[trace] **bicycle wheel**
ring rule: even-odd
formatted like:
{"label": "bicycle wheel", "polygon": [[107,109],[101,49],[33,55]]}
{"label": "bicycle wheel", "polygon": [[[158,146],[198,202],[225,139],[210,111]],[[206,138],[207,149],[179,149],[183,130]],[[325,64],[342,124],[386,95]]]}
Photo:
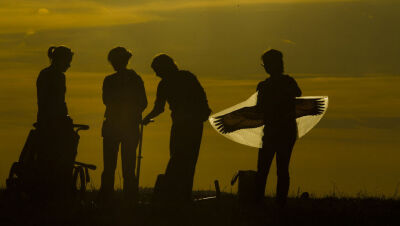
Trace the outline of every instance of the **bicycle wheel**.
{"label": "bicycle wheel", "polygon": [[75,167],[74,166],[73,179],[73,190],[75,195],[80,197],[82,200],[86,191],[86,184],[85,173],[83,167],[79,166]]}

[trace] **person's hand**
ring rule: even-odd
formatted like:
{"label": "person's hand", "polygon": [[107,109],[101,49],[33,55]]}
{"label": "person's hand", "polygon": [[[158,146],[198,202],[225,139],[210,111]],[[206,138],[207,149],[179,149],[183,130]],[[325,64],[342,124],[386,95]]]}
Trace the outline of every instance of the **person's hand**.
{"label": "person's hand", "polygon": [[68,115],[65,117],[65,121],[64,121],[66,125],[71,125],[72,126],[73,125],[73,121],[71,117]]}
{"label": "person's hand", "polygon": [[142,120],[142,124],[145,125],[149,124],[152,120],[151,118],[147,117],[146,117]]}

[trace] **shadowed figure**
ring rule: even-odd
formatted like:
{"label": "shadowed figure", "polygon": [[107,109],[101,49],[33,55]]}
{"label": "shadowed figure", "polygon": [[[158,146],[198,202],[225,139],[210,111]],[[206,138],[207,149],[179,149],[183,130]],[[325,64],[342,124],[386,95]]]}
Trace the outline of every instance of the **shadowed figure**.
{"label": "shadowed figure", "polygon": [[161,80],[158,85],[155,103],[153,110],[144,118],[143,123],[148,124],[150,120],[163,112],[167,101],[171,110],[172,125],[170,140],[170,157],[165,174],[165,178],[162,190],[161,198],[176,203],[186,203],[191,201],[191,197],[193,184],[193,179],[201,142],[203,129],[203,124],[208,118],[211,112],[208,103],[206,95],[203,88],[195,76],[190,71],[179,70],[172,58],[165,54],[160,54],[154,58],[151,66],[157,75]]}
{"label": "shadowed figure", "polygon": [[72,120],[68,115],[67,105],[65,101],[66,85],[65,72],[69,69],[72,59],[73,53],[70,49],[64,46],[48,48],[48,56],[51,62],[50,66],[42,70],[37,79],[37,99],[38,103],[37,128],[40,135],[40,148],[37,152],[37,158],[39,165],[39,174],[44,176],[38,176],[38,184],[45,195],[51,196],[57,194],[61,197],[67,198],[72,190],[72,174],[73,162],[76,156],[77,150],[77,145],[79,137],[73,132]]}
{"label": "shadowed figure", "polygon": [[105,118],[102,129],[103,143],[103,153],[104,169],[101,179],[101,198],[108,200],[111,196],[114,188],[115,172],[117,161],[119,147],[121,144],[121,154],[123,178],[123,187],[124,193],[128,202],[133,202],[136,198],[137,193],[135,172],[136,158],[136,151],[139,139],[139,128],[142,118],[142,113],[147,106],[147,100],[143,81],[139,75],[132,69],[127,69],[127,65],[132,54],[123,47],[116,47],[109,52],[108,59],[116,72],[104,78],[102,99],[106,107]]}
{"label": "shadowed figure", "polygon": [[295,98],[301,96],[301,91],[296,82],[292,77],[283,74],[284,70],[283,63],[283,56],[281,52],[273,49],[266,52],[262,55],[263,66],[270,77],[258,84],[257,88],[258,94],[258,98],[256,107],[258,112],[262,112],[264,120],[268,127],[264,127],[263,145],[259,150],[258,159],[256,181],[256,195],[259,201],[263,200],[267,178],[272,160],[276,153],[277,173],[277,201],[280,206],[285,205],[288,193],[289,185],[289,163],[293,147],[297,138],[296,109],[296,105]]}

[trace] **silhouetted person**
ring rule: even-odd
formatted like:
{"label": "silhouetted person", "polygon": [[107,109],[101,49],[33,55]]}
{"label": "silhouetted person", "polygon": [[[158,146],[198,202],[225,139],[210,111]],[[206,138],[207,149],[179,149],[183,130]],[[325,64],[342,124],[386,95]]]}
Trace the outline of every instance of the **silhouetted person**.
{"label": "silhouetted person", "polygon": [[150,120],[163,112],[167,101],[171,110],[172,125],[170,140],[170,157],[165,174],[165,182],[163,198],[176,203],[185,202],[190,202],[191,198],[193,183],[193,179],[201,142],[204,121],[207,120],[211,112],[204,90],[194,74],[188,71],[179,70],[172,58],[165,54],[160,54],[154,58],[151,67],[161,79],[157,89],[157,94],[153,110],[144,118],[143,123],[147,124]]}
{"label": "silhouetted person", "polygon": [[101,198],[108,200],[113,192],[119,146],[121,145],[121,154],[123,178],[123,187],[124,193],[128,202],[134,201],[137,192],[136,187],[135,167],[136,163],[136,149],[138,145],[139,137],[139,126],[142,120],[142,113],[147,106],[147,100],[143,81],[139,75],[132,69],[127,69],[127,65],[132,54],[123,47],[116,47],[109,52],[108,59],[116,73],[108,76],[104,79],[102,100],[106,107],[105,118],[102,129],[103,143],[103,153],[104,169],[101,179]]}
{"label": "silhouetted person", "polygon": [[301,96],[301,91],[296,82],[292,77],[284,74],[283,57],[281,52],[273,49],[266,52],[262,55],[263,66],[270,77],[259,83],[257,88],[258,94],[257,107],[259,111],[263,113],[264,120],[266,125],[264,129],[263,144],[261,149],[259,149],[256,182],[256,194],[259,201],[263,200],[265,191],[266,182],[271,163],[276,153],[277,173],[277,202],[282,207],[286,202],[289,186],[289,163],[293,147],[297,138],[297,130],[295,106],[295,98]]}
{"label": "silhouetted person", "polygon": [[42,188],[43,193],[55,193],[60,197],[66,197],[70,194],[72,186],[72,172],[73,162],[75,158],[78,139],[73,130],[72,121],[68,114],[67,106],[65,101],[66,85],[65,72],[69,69],[72,59],[73,53],[70,49],[64,46],[48,48],[48,56],[51,62],[50,66],[42,70],[37,79],[37,97],[38,103],[37,128],[41,134],[40,137],[41,148],[37,151],[40,168],[40,175],[38,175],[38,183]]}

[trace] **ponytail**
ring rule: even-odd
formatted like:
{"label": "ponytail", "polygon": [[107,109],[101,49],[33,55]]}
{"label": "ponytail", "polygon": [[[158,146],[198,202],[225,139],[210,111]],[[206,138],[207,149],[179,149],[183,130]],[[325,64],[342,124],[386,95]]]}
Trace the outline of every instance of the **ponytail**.
{"label": "ponytail", "polygon": [[48,50],[48,55],[49,59],[53,60],[54,58],[54,54],[56,47],[55,46],[51,46]]}
{"label": "ponytail", "polygon": [[51,46],[48,50],[48,56],[51,61],[68,57],[68,58],[73,56],[73,53],[70,48],[63,46]]}

